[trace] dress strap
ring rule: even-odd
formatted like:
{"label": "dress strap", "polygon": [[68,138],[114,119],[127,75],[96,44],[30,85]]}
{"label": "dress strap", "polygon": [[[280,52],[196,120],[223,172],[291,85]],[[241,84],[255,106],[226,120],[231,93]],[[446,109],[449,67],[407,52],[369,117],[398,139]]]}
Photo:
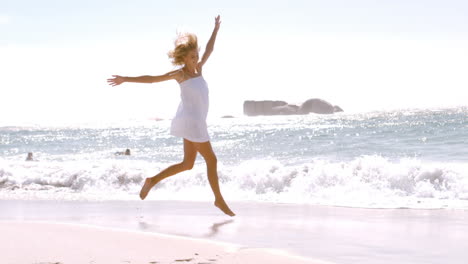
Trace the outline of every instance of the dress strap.
{"label": "dress strap", "polygon": [[185,73],[183,69],[183,68],[184,67],[180,68],[180,70],[182,73],[182,79],[185,79]]}

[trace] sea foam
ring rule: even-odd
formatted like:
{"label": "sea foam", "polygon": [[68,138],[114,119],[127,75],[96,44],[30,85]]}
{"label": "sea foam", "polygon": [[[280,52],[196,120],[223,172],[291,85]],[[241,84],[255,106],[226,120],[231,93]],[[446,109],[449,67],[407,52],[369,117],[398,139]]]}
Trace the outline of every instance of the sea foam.
{"label": "sea foam", "polygon": [[[218,168],[221,188],[226,200],[343,206],[374,208],[468,208],[468,165],[463,163],[430,163],[415,159],[406,158],[395,161],[379,156],[361,156],[349,161],[340,162],[322,159],[314,159],[307,162],[292,165],[278,160],[248,160],[232,166],[219,163]],[[0,199],[47,199],[70,200],[138,200],[138,194],[145,178],[155,174],[171,164],[127,160],[76,161],[54,162],[29,162],[0,160]],[[208,182],[204,163],[197,162],[195,168],[164,180],[153,189],[147,199],[158,200],[212,200],[213,196]]]}

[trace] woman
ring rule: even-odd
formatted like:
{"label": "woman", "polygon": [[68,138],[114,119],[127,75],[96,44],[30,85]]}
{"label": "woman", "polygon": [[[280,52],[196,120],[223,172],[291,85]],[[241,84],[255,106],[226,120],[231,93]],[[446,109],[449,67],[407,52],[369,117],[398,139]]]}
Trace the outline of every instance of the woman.
{"label": "woman", "polygon": [[197,37],[193,34],[180,35],[175,44],[175,49],[168,54],[174,65],[181,66],[181,68],[162,75],[156,76],[125,77],[113,74],[113,78],[108,79],[108,83],[113,86],[119,85],[125,82],[150,83],[172,80],[176,80],[179,84],[181,89],[181,101],[176,116],[172,121],[171,130],[171,134],[183,138],[184,146],[184,158],[182,162],[171,166],[162,171],[153,177],[147,178],[140,192],[140,198],[145,199],[151,189],[160,181],[183,171],[192,169],[196,158],[197,152],[201,154],[206,162],[208,178],[211,187],[215,197],[214,205],[230,217],[235,215],[225,202],[220,190],[217,171],[217,159],[211,145],[206,122],[209,104],[208,95],[208,87],[202,75],[204,65],[207,61],[213,51],[217,33],[220,27],[220,16],[215,17],[215,26],[212,34],[207,44],[206,49],[200,61],[199,58],[199,49],[197,41]]}

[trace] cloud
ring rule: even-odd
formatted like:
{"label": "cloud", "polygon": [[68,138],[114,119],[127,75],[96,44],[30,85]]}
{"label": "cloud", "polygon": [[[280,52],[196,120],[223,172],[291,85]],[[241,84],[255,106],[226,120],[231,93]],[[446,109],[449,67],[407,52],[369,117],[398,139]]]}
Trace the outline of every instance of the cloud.
{"label": "cloud", "polygon": [[9,24],[10,20],[10,17],[9,16],[0,14],[0,25],[4,25]]}

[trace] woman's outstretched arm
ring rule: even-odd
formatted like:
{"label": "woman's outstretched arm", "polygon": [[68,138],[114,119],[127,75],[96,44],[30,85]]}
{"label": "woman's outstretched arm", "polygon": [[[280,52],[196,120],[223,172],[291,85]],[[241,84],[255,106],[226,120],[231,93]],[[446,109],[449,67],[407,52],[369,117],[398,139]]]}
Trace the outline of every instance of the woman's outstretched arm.
{"label": "woman's outstretched arm", "polygon": [[176,70],[167,73],[163,75],[155,76],[146,75],[142,76],[134,77],[130,77],[115,75],[111,75],[114,77],[112,78],[107,79],[108,84],[112,86],[116,86],[121,84],[125,82],[146,83],[152,83],[165,81],[173,79],[177,80],[180,76],[179,75],[180,70]]}
{"label": "woman's outstretched arm", "polygon": [[214,45],[216,40],[218,30],[219,30],[221,22],[220,20],[220,16],[218,15],[215,19],[215,26],[211,36],[206,46],[206,48],[199,65],[201,68],[206,62],[210,56],[214,49]]}

